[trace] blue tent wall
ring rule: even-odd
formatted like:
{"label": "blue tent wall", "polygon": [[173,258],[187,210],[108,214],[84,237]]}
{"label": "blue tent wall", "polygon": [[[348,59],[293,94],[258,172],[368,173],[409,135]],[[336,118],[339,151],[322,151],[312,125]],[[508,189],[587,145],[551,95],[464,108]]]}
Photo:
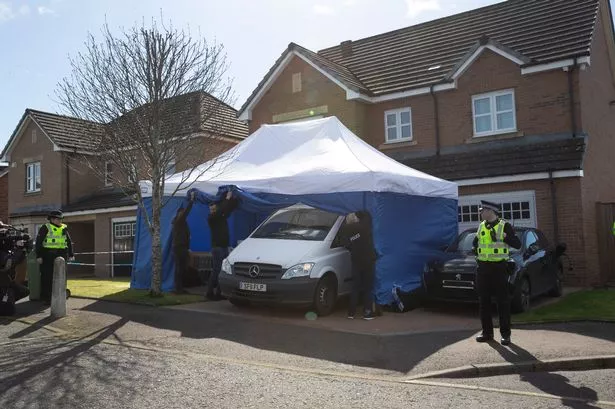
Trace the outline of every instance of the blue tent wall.
{"label": "blue tent wall", "polygon": [[[451,243],[457,235],[457,200],[414,196],[392,193],[358,192],[319,194],[296,196],[263,193],[253,194],[232,188],[241,199],[241,204],[228,221],[231,235],[231,245],[235,246],[238,240],[245,239],[263,219],[274,211],[297,203],[301,203],[340,214],[366,209],[372,214],[375,247],[379,255],[376,267],[374,293],[377,303],[390,304],[393,300],[391,290],[395,285],[408,292],[420,286],[424,263],[439,252],[440,248]],[[151,240],[140,211],[137,220],[137,232],[131,288],[149,288],[151,265]],[[208,251],[210,247],[209,231],[206,220],[208,212],[207,203],[220,197],[227,188],[223,187],[215,198],[199,191],[197,195],[198,200],[188,218],[191,231],[191,249],[197,251]],[[162,220],[163,266],[163,291],[173,290],[174,261],[171,249],[170,230],[171,221],[184,198],[172,198],[163,210]],[[151,203],[148,199],[146,206],[151,213]]]}

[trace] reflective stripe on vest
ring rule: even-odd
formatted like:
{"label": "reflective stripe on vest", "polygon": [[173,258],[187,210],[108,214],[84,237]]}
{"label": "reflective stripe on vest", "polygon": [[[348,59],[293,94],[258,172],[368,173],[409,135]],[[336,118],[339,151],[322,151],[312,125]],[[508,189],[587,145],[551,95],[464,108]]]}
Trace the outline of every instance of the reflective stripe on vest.
{"label": "reflective stripe on vest", "polygon": [[508,245],[503,242],[504,236],[504,227],[506,222],[504,220],[500,220],[493,228],[495,232],[496,239],[495,243],[492,239],[490,229],[486,228],[485,220],[481,223],[477,232],[478,241],[477,258],[480,261],[506,261],[509,257]]}
{"label": "reflective stripe on vest", "polygon": [[64,234],[64,230],[67,226],[63,224],[59,227],[47,222],[46,226],[48,231],[46,236],[43,242],[43,248],[52,249],[64,249],[68,248],[66,237]]}

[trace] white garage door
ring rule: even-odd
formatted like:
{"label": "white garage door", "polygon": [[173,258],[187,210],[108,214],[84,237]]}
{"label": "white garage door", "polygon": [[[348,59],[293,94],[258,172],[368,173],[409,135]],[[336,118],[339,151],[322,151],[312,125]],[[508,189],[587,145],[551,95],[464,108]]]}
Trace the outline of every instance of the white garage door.
{"label": "white garage door", "polygon": [[460,232],[469,228],[477,228],[480,222],[479,209],[481,200],[488,200],[502,205],[502,217],[515,226],[526,227],[537,227],[535,196],[535,191],[518,191],[516,192],[510,192],[491,194],[464,196],[459,197],[458,215],[459,229]]}

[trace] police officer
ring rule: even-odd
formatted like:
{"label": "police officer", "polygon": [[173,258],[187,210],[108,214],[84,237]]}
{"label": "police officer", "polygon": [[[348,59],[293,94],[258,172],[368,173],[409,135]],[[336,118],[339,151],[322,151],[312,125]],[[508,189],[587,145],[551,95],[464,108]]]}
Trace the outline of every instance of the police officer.
{"label": "police officer", "polygon": [[40,265],[41,283],[41,299],[45,305],[49,305],[51,301],[52,286],[53,278],[54,262],[57,257],[63,257],[65,260],[74,261],[72,243],[66,225],[62,223],[63,215],[61,211],[56,210],[50,212],[48,216],[49,223],[42,225],[39,230],[36,240],[35,249],[38,264]]}
{"label": "police officer", "polygon": [[509,246],[518,249],[522,246],[511,224],[499,217],[500,205],[487,201],[481,201],[480,213],[482,221],[478,229],[473,245],[477,260],[477,283],[479,295],[482,334],[476,338],[477,342],[487,342],[493,340],[493,328],[491,304],[491,297],[495,296],[497,300],[500,325],[501,345],[510,345],[511,332],[510,301],[508,287],[508,272],[507,261],[509,257]]}

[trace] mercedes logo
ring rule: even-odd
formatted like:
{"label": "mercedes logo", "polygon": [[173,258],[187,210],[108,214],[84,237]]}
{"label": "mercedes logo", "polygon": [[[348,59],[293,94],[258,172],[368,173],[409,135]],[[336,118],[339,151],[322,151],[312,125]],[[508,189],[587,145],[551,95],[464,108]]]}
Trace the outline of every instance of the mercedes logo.
{"label": "mercedes logo", "polygon": [[461,274],[456,274],[456,280],[460,281],[461,279]]}
{"label": "mercedes logo", "polygon": [[249,269],[249,274],[251,278],[255,278],[259,275],[260,271],[260,269],[258,265],[252,265]]}

